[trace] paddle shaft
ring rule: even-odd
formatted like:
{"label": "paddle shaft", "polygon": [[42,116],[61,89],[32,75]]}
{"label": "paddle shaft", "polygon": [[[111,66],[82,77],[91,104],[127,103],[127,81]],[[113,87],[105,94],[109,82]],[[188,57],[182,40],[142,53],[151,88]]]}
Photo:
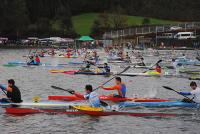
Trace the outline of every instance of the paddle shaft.
{"label": "paddle shaft", "polygon": [[3,90],[2,90],[5,95],[7,96],[7,93]]}
{"label": "paddle shaft", "polygon": [[197,102],[194,101],[190,98],[185,95],[181,94],[177,91],[169,87],[163,86],[165,89],[171,90],[184,97],[190,100],[195,103]]}
{"label": "paddle shaft", "polygon": [[181,94],[177,91],[175,90],[171,90],[179,94],[180,95],[181,95],[186,98],[193,101],[192,99],[182,94]]}
{"label": "paddle shaft", "polygon": [[121,72],[115,75],[113,76],[115,77],[113,77],[107,81],[105,82],[100,86],[99,86],[92,91],[94,91],[100,88],[101,86],[106,84],[112,80],[118,76],[116,75],[119,75],[123,73],[129,69],[131,67],[129,66],[127,67]]}
{"label": "paddle shaft", "polygon": [[[72,94],[72,90],[70,89],[64,89],[59,87],[53,86],[51,86],[52,88],[64,91],[66,91],[71,94]],[[103,106],[107,106],[109,105],[105,102],[100,100],[101,105]]]}
{"label": "paddle shaft", "polygon": [[31,49],[30,49],[26,59],[26,63],[27,63],[29,56],[31,52]]}

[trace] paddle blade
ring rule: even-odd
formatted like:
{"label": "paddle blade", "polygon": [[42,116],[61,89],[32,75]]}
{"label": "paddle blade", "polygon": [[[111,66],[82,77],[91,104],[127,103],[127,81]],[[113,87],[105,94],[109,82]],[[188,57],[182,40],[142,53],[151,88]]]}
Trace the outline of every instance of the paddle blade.
{"label": "paddle blade", "polygon": [[51,86],[52,88],[64,91],[66,91],[72,94],[72,93],[76,92],[74,90],[70,89],[65,89],[55,86]]}
{"label": "paddle blade", "polygon": [[100,101],[101,105],[105,107],[109,105],[105,102],[103,101],[102,101]]}
{"label": "paddle blade", "polygon": [[163,88],[170,90],[175,90],[171,88],[166,86],[163,86]]}
{"label": "paddle blade", "polygon": [[128,67],[126,67],[122,72],[118,73],[121,74],[127,71],[130,67],[129,65]]}
{"label": "paddle blade", "polygon": [[163,61],[161,60],[160,59],[157,63],[157,64]]}

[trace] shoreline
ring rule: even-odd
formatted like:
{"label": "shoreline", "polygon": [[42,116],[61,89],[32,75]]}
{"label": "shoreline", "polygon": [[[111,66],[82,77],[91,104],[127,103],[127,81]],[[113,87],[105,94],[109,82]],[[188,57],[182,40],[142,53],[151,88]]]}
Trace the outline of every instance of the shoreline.
{"label": "shoreline", "polygon": [[[9,46],[4,46],[0,45],[0,49],[49,49],[53,47],[49,46],[15,46],[17,45],[13,46],[15,45]],[[200,50],[200,48],[198,49],[193,48],[189,47],[176,47],[178,48],[174,48],[174,50]],[[170,47],[166,47],[168,48],[156,48],[156,50],[172,50],[172,48]],[[137,50],[142,50],[144,49],[136,48],[134,49]],[[55,47],[55,46],[52,48],[58,48],[60,47]],[[61,46],[60,49],[63,49]],[[151,48],[153,47],[148,47]],[[147,47],[146,49],[148,49]]]}

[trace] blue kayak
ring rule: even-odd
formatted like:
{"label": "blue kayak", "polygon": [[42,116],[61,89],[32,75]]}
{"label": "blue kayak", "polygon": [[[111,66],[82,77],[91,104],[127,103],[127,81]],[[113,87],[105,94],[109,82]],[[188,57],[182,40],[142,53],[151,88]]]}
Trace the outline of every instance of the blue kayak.
{"label": "blue kayak", "polygon": [[200,61],[187,59],[181,58],[177,59],[176,58],[176,62],[179,64],[186,65],[196,65],[200,64]]}
{"label": "blue kayak", "polygon": [[44,63],[36,64],[32,63],[34,64],[28,64],[27,62],[19,61],[10,61],[12,62],[7,62],[9,63],[4,65],[9,65],[22,66],[26,66],[24,67],[29,66],[39,66],[52,67],[64,67],[69,65],[67,64],[61,64],[63,63],[59,64],[53,65],[49,63]]}
{"label": "blue kayak", "polygon": [[67,63],[70,65],[82,65],[86,63],[84,62],[76,62],[78,61],[74,62],[76,61],[72,61]]}
{"label": "blue kayak", "polygon": [[200,103],[189,103],[180,101],[176,101],[162,102],[134,102],[128,101],[130,102],[123,102],[119,103],[119,106],[122,107],[134,107],[138,106],[149,107],[187,107],[196,108],[200,108]]}

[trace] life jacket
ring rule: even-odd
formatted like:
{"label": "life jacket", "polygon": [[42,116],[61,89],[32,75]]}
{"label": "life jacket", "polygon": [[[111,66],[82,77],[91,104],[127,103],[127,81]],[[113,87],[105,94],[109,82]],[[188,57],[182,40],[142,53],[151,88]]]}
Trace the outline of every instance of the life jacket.
{"label": "life jacket", "polygon": [[120,88],[122,89],[118,90],[119,95],[123,98],[127,97],[126,96],[126,85],[124,84],[119,85],[122,87]]}
{"label": "life jacket", "polygon": [[14,84],[13,86],[7,88],[11,88],[11,92],[9,89],[7,92],[7,97],[11,99],[12,102],[17,103],[21,103],[22,102],[21,97],[21,93],[19,89],[18,90],[18,86],[17,88]]}

